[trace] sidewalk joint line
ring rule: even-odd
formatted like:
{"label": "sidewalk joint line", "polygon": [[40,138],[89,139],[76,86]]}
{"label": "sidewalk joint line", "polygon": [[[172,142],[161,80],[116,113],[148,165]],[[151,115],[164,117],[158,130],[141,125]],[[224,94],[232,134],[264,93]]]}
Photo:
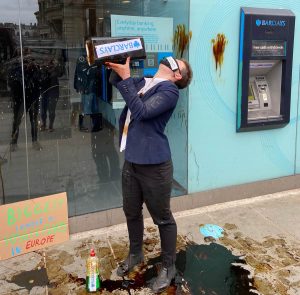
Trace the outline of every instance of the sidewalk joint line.
{"label": "sidewalk joint line", "polygon": [[279,226],[269,218],[263,215],[258,209],[252,208],[252,210],[253,210],[264,219],[274,226],[276,228],[282,232],[282,233],[286,233],[291,238],[299,243],[300,241],[300,240],[287,230],[283,228],[282,228]]}

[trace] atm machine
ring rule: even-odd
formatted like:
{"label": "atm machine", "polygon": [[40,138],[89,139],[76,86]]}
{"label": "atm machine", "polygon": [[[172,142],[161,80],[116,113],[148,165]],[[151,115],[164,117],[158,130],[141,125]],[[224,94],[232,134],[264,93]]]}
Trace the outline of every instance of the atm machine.
{"label": "atm machine", "polygon": [[237,132],[268,129],[283,127],[289,123],[290,119],[291,86],[292,76],[293,50],[295,21],[295,16],[290,10],[276,9],[247,8],[243,7],[241,11],[240,34],[239,66],[238,89],[237,118]]}

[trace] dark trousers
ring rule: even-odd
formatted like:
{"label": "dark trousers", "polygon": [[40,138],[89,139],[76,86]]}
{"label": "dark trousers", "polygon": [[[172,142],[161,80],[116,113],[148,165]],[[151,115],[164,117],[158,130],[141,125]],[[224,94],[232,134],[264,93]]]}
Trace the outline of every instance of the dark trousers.
{"label": "dark trousers", "polygon": [[47,114],[47,110],[49,114],[49,128],[53,128],[53,126],[55,118],[55,112],[58,99],[58,97],[53,97],[50,92],[50,94],[46,92],[41,97],[41,116],[42,124],[46,126]]}
{"label": "dark trousers", "polygon": [[[19,133],[19,127],[21,123],[24,112],[24,104],[22,98],[22,90],[19,90],[20,93],[14,93],[18,95],[19,96],[13,96],[13,112],[14,116],[13,119],[12,134],[11,143],[13,144],[17,144]],[[30,121],[31,125],[31,130],[32,142],[33,142],[37,141],[38,123],[39,100],[37,95],[34,100],[33,99],[26,96],[27,101],[26,102],[26,110],[29,114]],[[14,89],[15,91],[16,92],[16,89]]]}
{"label": "dark trousers", "polygon": [[161,242],[161,253],[163,266],[168,267],[174,263],[176,258],[176,248],[177,226],[170,209],[170,197],[172,185],[173,171],[172,160],[161,164],[149,165],[143,165],[135,164],[125,161],[122,174],[123,208],[127,221],[130,245],[130,253],[136,254],[142,252],[144,224],[142,211],[143,203],[145,203],[154,223],[158,225]]}

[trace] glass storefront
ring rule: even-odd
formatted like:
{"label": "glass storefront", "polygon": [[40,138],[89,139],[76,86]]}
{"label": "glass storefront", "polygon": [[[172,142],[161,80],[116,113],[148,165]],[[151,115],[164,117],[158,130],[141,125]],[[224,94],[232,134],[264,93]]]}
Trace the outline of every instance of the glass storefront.
{"label": "glass storefront", "polygon": [[[2,204],[67,191],[70,217],[122,206],[121,187],[121,173],[124,157],[119,151],[118,119],[124,105],[124,101],[108,82],[109,71],[100,65],[89,65],[86,60],[85,40],[91,37],[143,36],[146,45],[147,59],[132,65],[132,75],[153,75],[161,57],[173,54],[173,35],[179,24],[188,28],[189,8],[189,1],[173,0],[21,0],[17,1],[2,1],[1,7],[0,37],[0,197]],[[187,194],[187,125],[188,91],[183,91],[175,111],[166,129],[172,150],[174,166],[174,183],[172,196]]]}

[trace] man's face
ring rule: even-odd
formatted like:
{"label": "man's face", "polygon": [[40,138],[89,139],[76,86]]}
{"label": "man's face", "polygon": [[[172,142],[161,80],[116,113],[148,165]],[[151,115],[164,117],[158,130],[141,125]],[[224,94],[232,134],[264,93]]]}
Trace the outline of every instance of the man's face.
{"label": "man's face", "polygon": [[172,57],[165,57],[164,59],[160,61],[160,65],[159,67],[168,71],[170,71],[170,73],[179,74],[181,75],[181,70],[185,68],[185,64],[181,60],[175,59]]}
{"label": "man's face", "polygon": [[183,61],[176,59],[178,65],[179,67],[179,69],[180,75],[185,68],[185,65]]}

